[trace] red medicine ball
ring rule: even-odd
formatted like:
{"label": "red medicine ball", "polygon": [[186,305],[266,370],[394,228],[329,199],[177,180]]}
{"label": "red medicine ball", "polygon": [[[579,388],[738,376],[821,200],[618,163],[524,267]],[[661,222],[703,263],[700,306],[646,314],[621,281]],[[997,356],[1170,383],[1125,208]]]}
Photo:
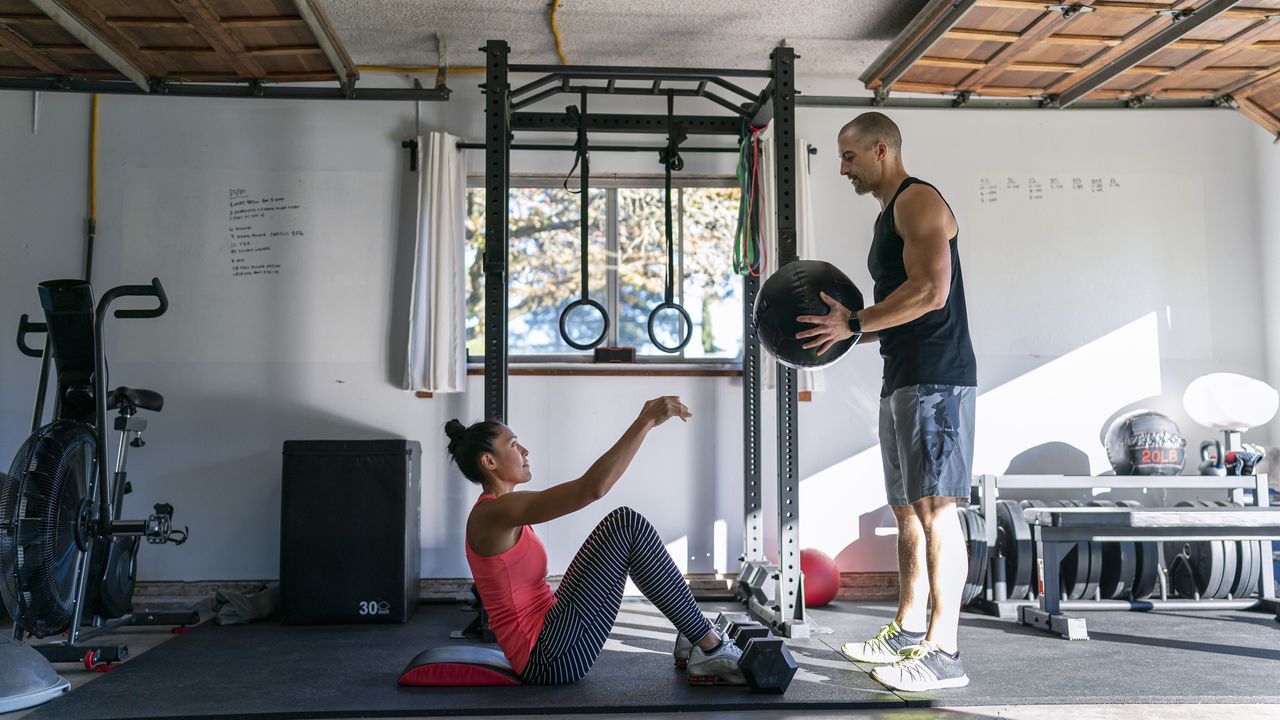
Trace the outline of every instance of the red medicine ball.
{"label": "red medicine ball", "polygon": [[809,548],[801,550],[801,569],[804,576],[804,600],[806,608],[826,605],[834,599],[840,586],[840,571],[835,561],[820,550]]}

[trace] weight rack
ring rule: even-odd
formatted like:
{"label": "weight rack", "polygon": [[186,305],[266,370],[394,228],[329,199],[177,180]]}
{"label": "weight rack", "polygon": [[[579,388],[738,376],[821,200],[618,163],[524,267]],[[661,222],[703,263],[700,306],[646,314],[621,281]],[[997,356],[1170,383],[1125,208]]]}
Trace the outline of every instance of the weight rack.
{"label": "weight rack", "polygon": [[[732,112],[718,115],[677,115],[673,118],[690,134],[740,137],[745,127],[761,128],[772,122],[776,151],[776,214],[779,266],[797,259],[795,90],[795,49],[780,45],[770,54],[770,70],[510,64],[508,42],[492,39],[485,44],[485,175],[486,199],[484,263],[485,321],[484,407],[486,419],[506,422],[508,365],[507,354],[510,152],[516,146],[514,134],[576,131],[576,121],[566,113],[535,112],[522,109],[555,94],[674,95],[702,98]],[[744,545],[738,593],[750,609],[782,637],[809,637],[800,570],[797,370],[779,365],[777,374],[778,510],[778,565],[767,564],[764,554],[760,458],[761,355],[751,316],[761,280],[749,274],[743,277]],[[593,133],[666,134],[672,121],[666,114],[595,114],[588,117],[586,130]],[[767,87],[758,96],[732,82],[733,77],[768,79]],[[513,89],[509,73],[534,73],[542,76]],[[661,87],[672,80],[697,83],[693,89]],[[559,150],[564,146],[527,144],[520,149]],[[651,149],[610,145],[610,151]],[[618,83],[649,83],[640,89]],[[604,81],[606,85],[588,85],[588,81]]]}
{"label": "weight rack", "polygon": [[[1017,618],[1024,607],[1036,606],[1039,602],[1035,589],[1040,568],[1033,568],[1033,584],[1028,599],[1010,599],[1006,563],[998,551],[998,519],[997,506],[1001,491],[1092,490],[1103,488],[1110,490],[1214,490],[1227,492],[1229,500],[1247,507],[1268,508],[1269,504],[1267,476],[1136,476],[980,475],[973,482],[978,510],[986,524],[983,533],[989,554],[985,586],[975,605],[984,612],[1002,618]],[[1127,542],[1156,542],[1161,556],[1158,575],[1158,598],[1122,600],[1101,599],[1097,592],[1094,599],[1060,600],[1056,605],[1063,610],[1140,610],[1253,609],[1280,614],[1280,608],[1275,591],[1275,577],[1270,542],[1257,540],[1262,546],[1257,597],[1222,599],[1177,599],[1169,597],[1170,591],[1161,541],[1170,539],[1168,534],[1152,534],[1148,539],[1131,534]],[[1247,503],[1247,490],[1253,490],[1253,503]],[[1195,540],[1195,534],[1189,531],[1185,538]]]}

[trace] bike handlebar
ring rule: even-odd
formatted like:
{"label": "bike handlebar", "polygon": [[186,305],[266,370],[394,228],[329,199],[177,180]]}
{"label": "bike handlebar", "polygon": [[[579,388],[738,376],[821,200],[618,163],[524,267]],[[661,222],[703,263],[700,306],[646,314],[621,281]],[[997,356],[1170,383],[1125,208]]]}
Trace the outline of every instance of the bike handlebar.
{"label": "bike handlebar", "polygon": [[25,355],[38,358],[43,356],[43,351],[33,348],[26,344],[26,335],[34,333],[47,333],[47,323],[42,323],[30,322],[28,314],[23,314],[20,319],[17,337],[17,348]]}
{"label": "bike handlebar", "polygon": [[154,297],[158,299],[158,307],[151,309],[115,310],[115,318],[154,318],[162,316],[168,310],[168,300],[162,285],[158,278],[153,278],[151,285],[129,285],[119,286],[108,291],[99,302],[99,307],[103,310],[118,298],[128,296],[135,296]]}

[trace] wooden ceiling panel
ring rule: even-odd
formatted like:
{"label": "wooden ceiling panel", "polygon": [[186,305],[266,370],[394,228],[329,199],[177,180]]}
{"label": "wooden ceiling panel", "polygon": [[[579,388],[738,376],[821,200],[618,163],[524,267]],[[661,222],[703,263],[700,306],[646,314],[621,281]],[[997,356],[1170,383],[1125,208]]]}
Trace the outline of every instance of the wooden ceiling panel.
{"label": "wooden ceiling panel", "polygon": [[[1046,87],[1061,78],[1065,73],[1058,71],[1050,72],[1026,70],[1006,70],[993,77],[989,85],[999,87],[1035,88],[1041,91]],[[980,91],[979,94],[986,94]]]}
{"label": "wooden ceiling panel", "polygon": [[1083,65],[1093,58],[1104,45],[1084,44],[1042,44],[1029,48],[1018,60],[1018,62],[1043,62],[1064,63]]}
{"label": "wooden ceiling panel", "polygon": [[227,29],[245,46],[290,45],[315,44],[313,38],[305,25],[284,25],[252,26],[245,24],[234,24]]}
{"label": "wooden ceiling panel", "polygon": [[328,69],[333,73],[322,53],[317,53],[310,55],[275,55],[255,56],[256,61],[267,71],[269,75],[305,72],[316,72]]}
{"label": "wooden ceiling panel", "polygon": [[1154,54],[1142,62],[1140,65],[1170,68],[1175,68],[1192,61],[1208,51],[1201,49],[1190,48],[1186,49],[1178,48],[1168,48]]}
{"label": "wooden ceiling panel", "polygon": [[[1182,99],[1216,98],[1226,94],[1249,99],[1248,114],[1266,126],[1280,114],[1280,0],[1244,0],[1226,8],[1221,0],[1073,0],[1063,5],[1093,8],[1062,13],[1041,0],[981,0],[901,77],[916,90],[950,93],[969,90],[980,96],[1018,94],[1037,89],[1052,100],[1061,95],[1065,104],[1083,96],[1090,99]],[[1151,39],[1158,36],[1169,45],[1142,58],[1133,51],[1148,53]],[[1170,12],[1189,13],[1203,7],[1206,12],[1176,21]],[[1115,64],[1122,59],[1135,67]]]}
{"label": "wooden ceiling panel", "polygon": [[[1145,14],[1120,14],[1096,11],[1092,13],[1081,13],[1072,18],[1065,33],[1081,35],[1100,35],[1122,37],[1138,29],[1149,17]],[[1106,5],[1106,2],[1095,2],[1094,5]]]}
{"label": "wooden ceiling panel", "polygon": [[924,56],[929,57],[943,57],[986,60],[993,56],[1005,47],[1006,43],[989,41],[985,42],[979,42],[949,38],[944,37],[934,44]]}
{"label": "wooden ceiling panel", "polygon": [[918,64],[913,66],[903,76],[901,81],[929,84],[939,84],[949,86],[953,88],[968,75],[972,72],[972,69],[923,66]]}
{"label": "wooden ceiling panel", "polygon": [[1188,39],[1197,40],[1213,40],[1224,41],[1240,33],[1250,29],[1262,21],[1260,18],[1238,17],[1219,17],[1203,25],[1184,37]]}
{"label": "wooden ceiling panel", "polygon": [[1019,32],[1032,24],[1044,11],[1044,3],[1037,3],[1025,6],[1021,9],[1015,9],[992,7],[986,6],[986,0],[979,0],[978,4],[969,10],[957,27],[972,28],[980,28],[986,30],[1003,30]]}
{"label": "wooden ceiling panel", "polygon": [[179,17],[183,24],[174,27],[148,26],[129,24],[118,24],[108,20],[109,24],[117,29],[140,47],[165,46],[178,46],[209,47],[200,35],[186,20]]}
{"label": "wooden ceiling panel", "polygon": [[1265,49],[1254,49],[1256,45],[1249,48],[1232,53],[1219,60],[1218,64],[1235,65],[1246,65],[1263,66],[1270,65],[1280,60],[1280,46],[1273,50]]}
{"label": "wooden ceiling panel", "polygon": [[22,37],[31,43],[48,44],[80,44],[74,37],[60,27],[54,24],[36,24],[24,22],[6,25],[7,30]]}
{"label": "wooden ceiling panel", "polygon": [[[128,77],[141,86],[157,79],[178,81],[239,82],[255,79],[274,82],[333,80],[339,78],[312,29],[299,14],[293,0],[56,0],[70,18],[46,16],[29,0],[0,0],[0,51],[6,54],[0,62],[0,75],[55,76],[90,79],[124,79],[120,69],[131,70],[115,58],[115,67],[107,60],[115,54],[141,72]],[[347,76],[353,79],[359,74],[322,18],[317,24],[335,45]],[[91,44],[90,36],[103,41],[107,49],[83,45],[78,37]]]}
{"label": "wooden ceiling panel", "polygon": [[261,16],[296,16],[296,9],[292,0],[211,0],[211,4],[219,15],[226,17]]}

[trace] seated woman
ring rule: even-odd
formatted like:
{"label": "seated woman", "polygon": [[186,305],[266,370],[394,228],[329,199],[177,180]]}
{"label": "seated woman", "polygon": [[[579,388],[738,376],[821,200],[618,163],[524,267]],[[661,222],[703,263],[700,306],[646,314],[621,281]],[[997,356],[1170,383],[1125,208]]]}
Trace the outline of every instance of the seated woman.
{"label": "seated woman", "polygon": [[686,422],[692,413],[674,396],[650,399],[622,437],[579,478],[539,491],[516,491],[531,479],[526,450],[508,426],[487,420],[466,426],[454,418],[445,425],[449,452],[464,475],[484,488],[470,514],[466,530],[466,556],[496,639],[523,683],[547,685],[573,682],[584,676],[597,658],[620,609],[625,580],[629,575],[644,594],[686,638],[697,638],[686,671],[699,682],[745,683],[737,664],[742,652],[731,642],[726,642],[704,617],[652,525],[635,511],[623,506],[608,514],[584,541],[554,595],[547,582],[547,550],[530,526],[571,514],[604,497],[625,472],[649,431],[675,416]]}

